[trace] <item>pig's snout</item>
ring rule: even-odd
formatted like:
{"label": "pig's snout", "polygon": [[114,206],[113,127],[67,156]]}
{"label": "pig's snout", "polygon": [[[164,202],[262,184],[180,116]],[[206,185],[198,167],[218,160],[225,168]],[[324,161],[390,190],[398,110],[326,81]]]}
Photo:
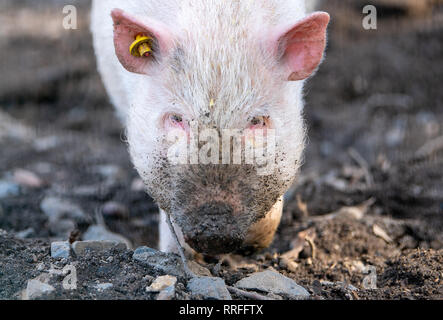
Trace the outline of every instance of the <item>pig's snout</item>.
{"label": "pig's snout", "polygon": [[233,208],[229,204],[221,203],[209,203],[202,206],[196,210],[186,215],[193,218],[184,230],[184,236],[185,240],[192,248],[198,252],[212,255],[219,254],[228,253],[240,248],[244,240],[244,232],[238,226]]}

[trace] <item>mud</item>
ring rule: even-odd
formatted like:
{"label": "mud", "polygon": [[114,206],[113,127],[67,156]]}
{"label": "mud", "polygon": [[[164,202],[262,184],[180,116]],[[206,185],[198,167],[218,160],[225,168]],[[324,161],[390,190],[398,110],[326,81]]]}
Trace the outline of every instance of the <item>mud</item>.
{"label": "mud", "polygon": [[[272,268],[293,279],[308,290],[315,299],[443,299],[443,184],[443,127],[443,93],[441,83],[443,74],[442,9],[436,6],[431,14],[410,16],[406,11],[391,8],[381,12],[377,31],[365,31],[361,26],[361,7],[342,1],[330,0],[324,7],[332,16],[326,61],[306,88],[307,98],[306,115],[309,131],[309,143],[298,182],[287,195],[282,223],[270,248],[262,252],[221,259],[207,257],[198,261],[215,276],[222,277],[229,286],[251,273]],[[88,1],[78,1],[79,30],[69,31],[61,29],[62,6],[52,1],[2,1],[0,20],[18,25],[0,30],[0,181],[13,181],[16,169],[25,169],[36,174],[44,183],[37,187],[21,186],[19,191],[0,198],[0,237],[0,299],[19,299],[27,281],[53,269],[61,270],[67,265],[75,265],[79,279],[77,290],[64,290],[61,285],[62,277],[55,276],[50,279],[56,290],[43,299],[155,299],[157,295],[144,290],[160,274],[132,260],[132,250],[58,260],[50,258],[50,242],[59,238],[39,206],[46,195],[56,195],[79,205],[89,218],[74,225],[82,235],[108,202],[117,202],[128,210],[114,210],[114,214],[103,215],[106,226],[112,231],[128,238],[135,248],[144,245],[156,248],[157,241],[158,209],[140,185],[124,144],[124,135],[97,74],[88,26]],[[176,292],[176,299],[197,299],[186,290],[186,279],[180,279]],[[94,287],[99,283],[113,283],[112,288],[100,292]]]}

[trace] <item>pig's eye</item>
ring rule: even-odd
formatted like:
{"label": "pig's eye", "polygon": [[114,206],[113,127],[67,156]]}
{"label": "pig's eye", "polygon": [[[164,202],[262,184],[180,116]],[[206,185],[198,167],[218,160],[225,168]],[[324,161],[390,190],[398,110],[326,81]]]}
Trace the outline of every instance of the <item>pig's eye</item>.
{"label": "pig's eye", "polygon": [[269,126],[270,121],[269,117],[263,116],[257,116],[253,118],[252,118],[250,122],[250,125],[255,128],[264,128]]}
{"label": "pig's eye", "polygon": [[164,120],[164,124],[165,128],[177,128],[185,130],[188,130],[188,124],[186,120],[187,119],[184,119],[182,115],[175,113],[170,113],[165,115]]}
{"label": "pig's eye", "polygon": [[181,115],[175,114],[171,114],[170,116],[169,114],[169,119],[173,124],[177,124],[178,125],[182,123],[183,121],[183,119]]}

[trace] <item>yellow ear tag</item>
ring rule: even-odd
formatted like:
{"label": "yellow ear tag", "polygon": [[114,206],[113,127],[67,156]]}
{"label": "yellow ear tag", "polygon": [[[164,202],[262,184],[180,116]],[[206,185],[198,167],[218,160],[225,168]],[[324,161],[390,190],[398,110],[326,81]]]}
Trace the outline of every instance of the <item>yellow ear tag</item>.
{"label": "yellow ear tag", "polygon": [[150,37],[145,36],[141,35],[137,35],[135,40],[131,45],[129,49],[131,55],[135,56],[136,57],[148,57],[151,53],[152,52],[151,43],[153,39]]}

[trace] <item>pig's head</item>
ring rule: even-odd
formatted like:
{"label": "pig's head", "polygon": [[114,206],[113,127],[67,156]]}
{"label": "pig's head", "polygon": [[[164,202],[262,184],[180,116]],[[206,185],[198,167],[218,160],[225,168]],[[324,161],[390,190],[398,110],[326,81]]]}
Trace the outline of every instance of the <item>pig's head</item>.
{"label": "pig's head", "polygon": [[[129,94],[127,133],[130,152],[135,166],[145,183],[148,191],[162,209],[171,214],[175,223],[180,227],[186,241],[195,251],[211,254],[230,252],[240,247],[252,225],[263,218],[294,181],[300,164],[305,140],[305,129],[302,115],[303,103],[302,95],[303,81],[313,73],[321,62],[326,43],[326,30],[329,20],[328,13],[317,12],[286,25],[277,25],[267,22],[266,16],[253,22],[242,9],[216,6],[202,9],[201,16],[181,11],[173,27],[149,18],[132,16],[118,9],[113,10],[115,50],[121,64],[132,74],[125,85]],[[257,163],[236,163],[222,164],[221,155],[214,158],[220,163],[189,158],[186,164],[173,163],[167,154],[175,144],[169,137],[172,131],[179,134],[190,144],[198,133],[208,128],[221,139],[209,153],[221,150],[224,129],[235,129],[240,135],[240,143],[244,149],[247,142],[257,132],[275,135],[275,156],[272,160],[273,170],[264,174]],[[153,54],[148,57],[135,57],[130,54],[129,47],[139,33],[152,37]],[[207,139],[200,136],[197,153],[207,155],[209,151],[202,146]],[[253,140],[252,149],[257,147]]]}

